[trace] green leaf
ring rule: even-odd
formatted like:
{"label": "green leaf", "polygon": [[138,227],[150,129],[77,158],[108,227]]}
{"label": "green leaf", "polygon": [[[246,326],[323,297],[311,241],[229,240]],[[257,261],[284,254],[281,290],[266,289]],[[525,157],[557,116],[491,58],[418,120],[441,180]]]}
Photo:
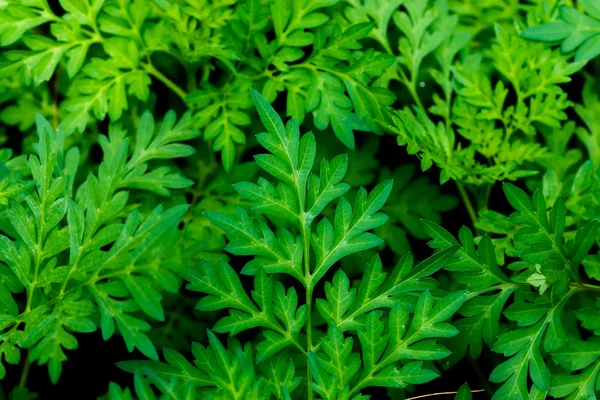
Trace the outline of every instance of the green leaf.
{"label": "green leaf", "polygon": [[454,398],[454,400],[472,400],[472,394],[469,386],[466,382],[460,386],[460,387]]}
{"label": "green leaf", "polygon": [[[512,357],[492,370],[490,378],[491,382],[505,382],[494,395],[495,398],[502,398],[506,396],[518,398],[528,398],[527,381],[528,375],[537,388],[546,392],[550,387],[550,371],[545,362],[541,353],[542,346],[548,350],[554,350],[562,344],[566,343],[566,335],[560,321],[562,312],[562,308],[572,292],[557,303],[535,317],[520,321],[521,324],[528,327],[499,335],[497,342],[493,345],[493,351]],[[510,319],[518,319],[519,315],[508,311],[504,314]],[[524,305],[516,307],[523,308]]]}
{"label": "green leaf", "polygon": [[524,30],[521,35],[527,39],[546,42],[562,42],[561,50],[564,52],[571,52],[576,49],[575,56],[575,61],[587,61],[596,57],[600,52],[600,16],[597,11],[597,5],[593,2],[583,2],[583,8],[587,14],[585,14],[574,8],[561,5],[559,15],[560,20],[551,22]]}
{"label": "green leaf", "polygon": [[366,267],[363,278],[358,289],[348,289],[349,281],[343,271],[339,271],[334,275],[333,284],[325,283],[326,300],[317,299],[317,308],[322,317],[328,322],[336,324],[341,330],[356,329],[362,325],[362,316],[366,313],[378,308],[393,308],[398,301],[405,303],[408,307],[407,294],[434,288],[439,284],[429,276],[440,270],[454,255],[456,248],[450,248],[413,267],[413,260],[410,253],[404,256],[387,279],[385,274],[382,270],[381,260],[376,255]]}
{"label": "green leaf", "polygon": [[553,381],[549,391],[550,395],[558,398],[567,397],[571,399],[595,396],[597,376],[600,371],[600,365],[598,362],[598,344],[594,342],[573,341],[568,343],[553,354],[554,359],[566,368],[569,372],[574,371],[582,371],[576,375],[559,375]]}
{"label": "green leaf", "polygon": [[[164,357],[167,363],[145,360],[120,362],[118,366],[128,372],[135,372],[137,376],[145,376],[147,380],[145,387],[150,388],[147,383],[151,383],[161,392],[179,398],[192,399],[196,390],[200,388],[209,387],[215,395],[229,397],[236,393],[243,392],[248,393],[256,399],[259,393],[268,397],[273,389],[277,392],[281,388],[274,388],[257,377],[258,373],[256,369],[252,354],[252,348],[248,345],[242,347],[238,341],[230,339],[226,348],[212,332],[208,331],[210,346],[206,347],[196,343],[191,346],[194,359],[193,365],[182,354],[170,349],[164,349]],[[274,365],[275,369],[274,373],[278,374],[285,370],[293,372],[293,363],[278,359]],[[291,393],[299,383],[297,379],[289,376],[284,387]]]}

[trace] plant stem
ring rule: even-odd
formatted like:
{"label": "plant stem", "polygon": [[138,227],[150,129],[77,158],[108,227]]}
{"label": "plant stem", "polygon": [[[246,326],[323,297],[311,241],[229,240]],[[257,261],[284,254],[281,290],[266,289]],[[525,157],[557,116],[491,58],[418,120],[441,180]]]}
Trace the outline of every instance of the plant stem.
{"label": "plant stem", "polygon": [[472,223],[474,227],[478,219],[477,216],[476,212],[465,189],[463,184],[459,181],[455,181],[461,197],[462,201],[466,208],[472,222]]}
{"label": "plant stem", "polygon": [[600,291],[600,286],[582,283],[573,283],[569,284],[569,287],[579,290],[583,290]]}
{"label": "plant stem", "polygon": [[485,210],[488,208],[489,200],[493,186],[493,183],[489,183],[491,184],[486,185],[483,201],[478,205],[479,210]]}
{"label": "plant stem", "polygon": [[52,110],[53,122],[53,126],[54,130],[58,130],[58,102],[59,90],[58,88],[60,79],[61,67],[60,64],[56,70],[54,77],[53,86],[53,103]]}
{"label": "plant stem", "polygon": [[[310,242],[309,226],[303,221],[301,226],[304,245],[304,263],[305,281],[306,293],[307,315],[306,331],[307,333],[307,353],[313,350],[312,339],[312,320],[311,316],[312,310],[312,278],[310,268],[310,250],[309,246]],[[313,400],[313,391],[310,385],[312,380],[312,375],[309,361],[307,356],[307,381],[308,399]]]}
{"label": "plant stem", "polygon": [[422,103],[418,94],[416,90],[416,79],[408,79],[406,74],[402,67],[398,66],[397,70],[398,74],[397,77],[398,81],[402,83],[407,89],[418,107],[424,112],[426,112],[426,110]]}
{"label": "plant stem", "polygon": [[409,90],[415,101],[418,107],[426,113],[427,111],[423,105],[417,92],[417,84],[418,76],[415,75],[411,77],[410,83],[408,83]]}
{"label": "plant stem", "polygon": [[28,350],[20,379],[18,387],[20,388],[24,388],[25,387],[31,363],[30,356],[31,350]]}
{"label": "plant stem", "polygon": [[[306,301],[307,307],[307,353],[312,350],[312,323],[311,319],[312,305],[312,289],[308,285],[306,289],[307,303]],[[308,399],[311,400],[313,399],[313,391],[310,385],[312,380],[312,374],[309,361],[307,356],[307,379]]]}
{"label": "plant stem", "polygon": [[177,95],[184,101],[187,95],[187,93],[157,69],[150,63],[144,64],[144,69],[150,74],[162,82]]}
{"label": "plant stem", "polygon": [[418,107],[425,112],[426,112],[426,110],[422,103],[418,94],[415,88],[412,84],[409,84],[408,87],[409,87],[409,91],[411,94]]}

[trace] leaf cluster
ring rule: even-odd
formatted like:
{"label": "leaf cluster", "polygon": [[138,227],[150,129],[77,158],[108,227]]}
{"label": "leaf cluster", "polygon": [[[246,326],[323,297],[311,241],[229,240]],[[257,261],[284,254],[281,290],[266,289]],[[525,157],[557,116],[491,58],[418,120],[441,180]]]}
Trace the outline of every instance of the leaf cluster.
{"label": "leaf cluster", "polygon": [[[600,389],[600,283],[600,106],[598,70],[600,4],[599,0],[238,0],[25,0],[0,2],[0,360],[1,397],[24,399],[54,395],[72,384],[62,366],[84,353],[83,333],[94,333],[108,342],[95,350],[103,352],[122,347],[135,354],[117,365],[131,374],[132,385],[109,383],[113,376],[97,376],[108,399],[327,399],[410,398],[455,392],[458,399],[478,398],[484,390],[492,399],[594,399]],[[27,379],[30,367],[49,369],[49,382]],[[84,366],[101,368],[99,360],[86,360]]]}
{"label": "leaf cluster", "polygon": [[[165,266],[158,260],[177,236],[177,224],[188,208],[185,204],[166,209],[160,205],[148,210],[129,200],[131,190],[141,190],[165,197],[171,190],[190,186],[191,181],[177,174],[170,173],[168,166],[151,167],[155,160],[184,157],[194,152],[191,147],[180,142],[196,137],[198,133],[190,127],[189,113],[177,121],[174,112],[168,112],[159,130],[155,128],[153,117],[148,112],[142,116],[132,152],[125,132],[119,125],[112,125],[107,136],[99,137],[104,157],[95,174],[90,172],[84,180],[78,173],[80,153],[77,147],[65,148],[65,133],[55,131],[42,116],[37,119],[38,142],[36,154],[31,154],[27,160],[28,176],[19,179],[14,158],[4,165],[11,171],[3,181],[3,195],[7,217],[0,236],[0,258],[2,262],[2,283],[0,287],[2,302],[2,353],[7,363],[18,364],[22,349],[30,350],[29,360],[48,365],[51,380],[56,383],[61,373],[62,363],[67,357],[64,351],[78,348],[75,333],[87,333],[100,329],[106,341],[118,331],[130,352],[136,348],[150,358],[157,358],[156,350],[146,334],[151,326],[137,312],[157,320],[164,320],[164,312],[160,302],[162,292],[177,292],[181,281],[177,274],[178,265]],[[0,372],[4,377],[5,370],[2,365]]]}

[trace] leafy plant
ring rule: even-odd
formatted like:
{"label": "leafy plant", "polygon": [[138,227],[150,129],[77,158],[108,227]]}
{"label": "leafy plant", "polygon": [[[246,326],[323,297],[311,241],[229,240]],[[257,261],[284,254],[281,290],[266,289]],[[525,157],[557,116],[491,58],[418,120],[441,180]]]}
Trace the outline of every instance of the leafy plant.
{"label": "leafy plant", "polygon": [[[21,349],[29,349],[28,361],[48,365],[51,381],[56,382],[61,374],[62,364],[67,358],[64,351],[77,349],[77,340],[73,333],[88,333],[100,328],[104,339],[108,340],[118,330],[130,352],[136,348],[150,358],[158,357],[155,348],[145,333],[151,325],[133,314],[138,310],[157,320],[164,320],[160,291],[176,292],[180,284],[176,269],[156,262],[161,253],[167,250],[171,241],[165,237],[175,238],[177,225],[188,207],[183,205],[165,209],[162,205],[140,212],[139,205],[128,201],[129,189],[149,191],[164,196],[170,194],[169,190],[189,186],[192,182],[176,174],[170,174],[167,166],[149,169],[149,163],[158,159],[185,157],[193,152],[192,147],[178,142],[196,137],[198,133],[189,127],[190,115],[185,115],[176,125],[175,114],[169,111],[159,130],[155,130],[153,117],[147,112],[141,118],[134,150],[130,153],[125,131],[117,125],[110,126],[109,135],[99,138],[105,156],[96,174],[90,173],[83,183],[76,185],[79,154],[78,147],[64,148],[64,133],[55,131],[42,116],[37,119],[38,142],[36,154],[31,154],[27,161],[32,180],[30,185],[5,178],[6,188],[4,192],[9,224],[4,227],[0,240],[0,255],[2,262],[2,341],[0,345],[6,362],[16,364],[20,359]],[[15,295],[24,291],[25,298],[20,306],[15,300]],[[3,377],[6,370],[2,367],[0,371]]]}
{"label": "leafy plant", "polygon": [[596,0],[133,0],[25,0],[0,3],[0,398],[19,399],[76,397],[118,399],[404,399],[454,395],[458,399],[594,399],[600,390],[599,314],[600,270],[600,110],[598,70],[600,3]]}
{"label": "leafy plant", "polygon": [[[571,63],[559,56],[552,56],[549,50],[535,49],[535,44],[519,40],[516,34],[496,24],[495,30],[496,40],[491,57],[493,67],[503,77],[494,85],[487,74],[482,72],[482,56],[475,54],[469,56],[464,63],[455,64],[451,69],[456,91],[454,103],[447,111],[446,124],[433,122],[423,109],[407,109],[399,111],[393,130],[399,134],[398,142],[408,146],[407,150],[420,156],[422,169],[426,170],[434,163],[441,168],[440,184],[452,179],[461,182],[477,185],[488,184],[497,180],[513,180],[535,174],[536,170],[527,170],[521,166],[527,162],[535,162],[546,156],[546,149],[531,139],[543,127],[559,128],[562,120],[566,119],[565,109],[571,105],[567,100],[566,95],[556,84],[570,81],[569,76],[582,67],[582,63]],[[508,82],[517,100],[516,105],[507,105],[507,96],[511,90],[507,86]],[[462,145],[455,134],[455,128],[462,138],[470,142],[468,146]],[[489,162],[483,163],[476,160],[475,154],[483,156]],[[544,60],[552,58],[555,64],[550,69]],[[532,55],[537,59],[527,61],[524,55]]]}
{"label": "leafy plant", "polygon": [[[597,291],[599,287],[585,282],[593,276],[586,267],[587,277],[583,274],[583,267],[597,236],[599,222],[595,219],[569,233],[570,239],[565,239],[566,213],[564,199],[558,198],[550,209],[541,191],[535,191],[532,199],[520,189],[506,182],[503,187],[506,197],[515,211],[507,220],[515,226],[511,237],[512,247],[498,255],[492,239],[485,234],[476,245],[471,231],[464,226],[459,233],[459,241],[441,227],[431,223],[425,224],[432,240],[429,245],[438,251],[459,246],[456,259],[446,264],[445,268],[453,273],[456,281],[466,285],[470,297],[459,312],[466,318],[455,321],[460,334],[451,340],[449,348],[454,349],[453,360],[458,360],[468,351],[474,359],[480,356],[483,343],[510,358],[495,367],[489,380],[503,384],[492,398],[528,398],[529,394],[537,392],[563,397],[575,392],[571,398],[590,396],[590,388],[577,386],[580,378],[575,376],[563,377],[553,380],[550,365],[545,359],[552,357],[572,371],[581,369],[567,364],[572,346],[586,347],[584,343],[574,344],[568,338],[568,333],[577,331],[575,320],[564,326],[564,315],[571,305],[578,309],[578,304],[571,298],[585,295],[587,291]],[[499,321],[501,313],[510,321],[517,326],[501,334]],[[584,328],[591,328],[582,311],[576,311]],[[511,273],[500,268],[504,263],[505,255],[517,260],[505,266]],[[508,301],[512,296],[515,302],[506,307]],[[528,376],[534,385],[528,388]]]}
{"label": "leafy plant", "polygon": [[[204,128],[204,138],[212,143],[213,150],[222,152],[222,161],[227,170],[231,169],[236,158],[236,146],[247,142],[242,128],[250,124],[249,108],[252,104],[247,92],[251,84],[259,85],[269,102],[275,100],[278,92],[286,91],[287,113],[302,122],[307,112],[312,112],[315,125],[320,129],[332,128],[336,136],[346,145],[354,148],[354,129],[382,132],[373,120],[384,118],[385,107],[394,101],[394,95],[384,87],[370,85],[375,78],[395,61],[392,56],[369,49],[361,54],[355,52],[374,25],[368,21],[342,30],[339,25],[326,25],[330,17],[323,12],[340,1],[304,1],[293,6],[290,1],[278,1],[268,6],[257,0],[211,2],[174,0],[128,2],[119,0],[73,2],[69,0],[61,0],[62,15],[51,8],[46,0],[38,0],[18,4],[7,4],[0,10],[0,42],[3,47],[18,44],[18,49],[5,52],[0,63],[0,79],[7,79],[15,73],[20,74],[25,85],[36,85],[65,74],[56,68],[63,61],[69,84],[64,93],[67,98],[59,112],[63,115],[60,126],[65,132],[83,131],[92,119],[102,120],[107,116],[117,121],[132,104],[148,102],[150,95],[149,88],[153,80],[162,82],[179,98],[198,110],[194,124],[196,128]],[[168,57],[172,65],[185,69],[188,91],[183,88],[158,65],[160,57]],[[228,76],[214,80],[210,72],[220,64]],[[27,124],[14,110],[5,115],[9,122]],[[48,25],[52,37],[31,33],[35,28]],[[196,88],[196,77],[200,73],[200,85]]]}
{"label": "leafy plant", "polygon": [[[253,203],[253,209],[275,216],[276,233],[267,224],[240,208],[235,215],[212,213],[207,218],[226,232],[230,240],[226,250],[234,255],[255,257],[242,268],[242,274],[254,276],[254,290],[248,296],[232,267],[222,260],[216,267],[205,261],[190,275],[188,289],[205,293],[197,307],[204,312],[229,308],[229,315],[220,319],[213,328],[215,332],[235,335],[248,329],[261,328],[263,337],[256,346],[257,354],[254,362],[251,347],[245,347],[243,360],[239,342],[231,341],[228,352],[209,330],[211,348],[193,348],[194,366],[172,351],[165,355],[168,365],[152,362],[126,362],[122,368],[144,375],[160,388],[163,380],[173,377],[181,378],[175,390],[183,390],[190,385],[197,388],[205,387],[217,397],[230,398],[251,391],[258,398],[303,397],[306,389],[310,398],[315,393],[324,398],[351,398],[368,386],[400,387],[427,382],[438,375],[423,366],[422,360],[438,360],[450,354],[444,347],[436,344],[436,339],[456,335],[456,330],[446,322],[465,300],[464,291],[448,294],[436,300],[427,290],[435,288],[437,282],[427,277],[441,268],[454,252],[453,248],[414,268],[412,258],[405,255],[387,280],[378,256],[370,262],[358,289],[350,289],[350,280],[341,269],[336,272],[332,282],[325,282],[325,299],[314,299],[314,291],[335,262],[351,254],[377,246],[381,240],[367,231],[384,223],[387,217],[379,212],[391,190],[391,181],[383,182],[370,192],[360,189],[353,207],[342,196],[350,188],[341,182],[346,170],[347,156],[339,156],[330,161],[322,160],[318,175],[311,172],[314,163],[315,145],[313,134],[300,135],[297,123],[291,119],[285,127],[278,115],[257,92],[253,92],[254,101],[267,132],[258,135],[258,140],[271,154],[256,155],[257,164],[276,180],[277,185],[261,178],[258,185],[244,181],[235,185],[236,190]],[[319,219],[322,210],[339,197],[333,224],[325,217]],[[305,304],[300,304],[295,285],[286,287],[281,275],[288,276],[305,291]],[[352,350],[354,341],[360,344],[360,353]],[[408,362],[401,368],[398,363],[401,359]],[[296,390],[301,383],[309,387]],[[380,320],[389,317],[388,325]]]}

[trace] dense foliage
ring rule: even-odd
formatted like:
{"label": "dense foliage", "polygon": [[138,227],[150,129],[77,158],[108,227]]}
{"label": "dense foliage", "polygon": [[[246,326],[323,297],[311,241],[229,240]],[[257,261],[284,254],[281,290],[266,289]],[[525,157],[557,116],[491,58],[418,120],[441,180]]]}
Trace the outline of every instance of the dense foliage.
{"label": "dense foliage", "polygon": [[[600,390],[600,81],[600,0],[10,0],[0,2],[0,380],[0,398],[213,399],[401,399],[428,395],[502,399],[594,399]],[[93,368],[93,383],[74,392],[82,379],[88,381]],[[120,357],[103,366],[101,353]],[[98,338],[90,351],[87,337]]]}

